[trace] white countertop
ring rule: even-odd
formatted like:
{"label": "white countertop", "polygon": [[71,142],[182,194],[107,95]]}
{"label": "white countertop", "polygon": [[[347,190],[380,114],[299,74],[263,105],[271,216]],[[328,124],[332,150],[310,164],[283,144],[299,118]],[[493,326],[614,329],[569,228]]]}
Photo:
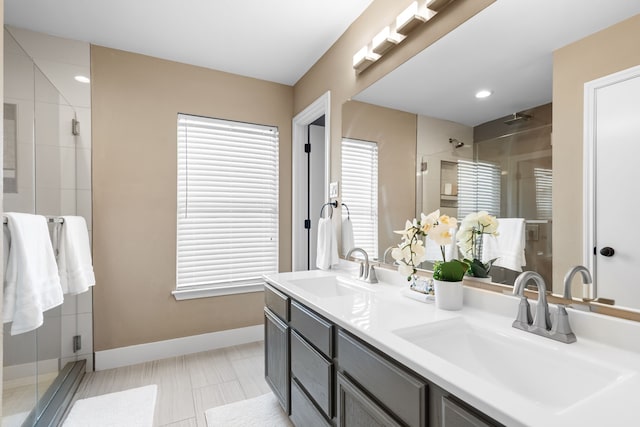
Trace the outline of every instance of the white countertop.
{"label": "white countertop", "polygon": [[[348,276],[346,271],[310,271],[265,275],[266,281],[331,321],[387,354],[397,361],[491,417],[507,426],[623,426],[640,425],[640,413],[635,405],[640,402],[640,323],[568,309],[571,325],[578,339],[577,343],[565,344],[512,328],[519,302],[518,298],[465,286],[464,307],[459,311],[438,310],[434,305],[413,300],[402,295],[404,281],[395,271],[378,269],[380,283],[372,285],[361,284],[369,290],[343,296],[321,297],[297,285],[295,281],[335,275]],[[546,399],[531,398],[532,392],[524,380],[520,390],[501,384],[500,377],[461,368],[456,362],[440,356],[396,334],[406,328],[421,328],[445,320],[459,321],[500,334],[499,338],[522,348],[539,350],[525,352],[521,360],[508,360],[497,346],[495,352],[496,366],[534,374],[538,384],[542,384]],[[585,396],[571,397],[576,376],[598,390]],[[600,388],[594,373],[603,371],[614,377]],[[577,367],[590,366],[596,368],[576,372]],[[533,312],[536,303],[531,300]]]}

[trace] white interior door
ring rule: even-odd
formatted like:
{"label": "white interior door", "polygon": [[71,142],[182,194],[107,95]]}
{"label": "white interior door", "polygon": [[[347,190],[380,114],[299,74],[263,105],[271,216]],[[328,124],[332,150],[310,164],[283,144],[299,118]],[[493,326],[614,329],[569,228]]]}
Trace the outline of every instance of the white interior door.
{"label": "white interior door", "polygon": [[635,228],[635,220],[640,217],[640,200],[638,187],[640,183],[640,66],[632,75],[619,75],[622,79],[600,87],[595,90],[594,105],[595,126],[593,132],[595,145],[593,152],[595,156],[595,204],[593,253],[595,276],[599,297],[614,299],[617,306],[640,309],[640,282],[637,278],[640,264],[640,251],[638,247],[640,235]]}
{"label": "white interior door", "polygon": [[[317,242],[318,224],[321,210],[325,200],[325,184],[326,180],[325,175],[325,126],[309,125],[309,141],[311,145],[310,161],[309,190],[309,202],[310,208],[309,217],[311,221],[311,231],[309,235],[309,269],[316,269]],[[325,210],[325,217],[331,210],[328,206]]]}

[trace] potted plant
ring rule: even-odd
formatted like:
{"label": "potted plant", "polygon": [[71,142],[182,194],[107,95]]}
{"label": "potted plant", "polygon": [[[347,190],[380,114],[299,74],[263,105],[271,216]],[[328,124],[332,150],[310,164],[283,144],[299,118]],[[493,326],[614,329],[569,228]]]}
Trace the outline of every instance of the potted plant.
{"label": "potted plant", "polygon": [[446,261],[445,246],[454,242],[451,230],[457,228],[457,219],[444,215],[440,215],[440,211],[436,210],[428,215],[421,214],[421,220],[406,221],[405,229],[395,232],[402,235],[402,241],[392,252],[392,256],[398,263],[398,270],[401,274],[406,275],[409,281],[415,280],[417,271],[416,266],[426,259],[426,251],[423,238],[430,239],[439,246],[442,256],[442,261],[437,261],[434,265],[433,277],[434,281],[436,307],[453,311],[462,308],[462,281],[465,273],[469,267],[467,263],[454,259]]}
{"label": "potted plant", "polygon": [[464,260],[469,266],[468,275],[477,278],[490,280],[489,272],[493,263],[496,259],[493,259],[483,262],[483,243],[485,234],[493,236],[497,236],[499,223],[495,216],[490,215],[485,211],[468,214],[463,220],[456,236],[458,242],[458,246],[464,258]]}

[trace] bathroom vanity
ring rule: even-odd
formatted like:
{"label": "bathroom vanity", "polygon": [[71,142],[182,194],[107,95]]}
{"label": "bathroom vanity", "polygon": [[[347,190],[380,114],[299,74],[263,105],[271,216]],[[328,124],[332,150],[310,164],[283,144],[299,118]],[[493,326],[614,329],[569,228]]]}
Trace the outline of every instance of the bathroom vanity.
{"label": "bathroom vanity", "polygon": [[[296,426],[395,426],[596,425],[629,425],[635,418],[631,401],[640,391],[640,349],[619,347],[616,342],[596,342],[593,335],[610,327],[599,323],[612,321],[601,316],[569,310],[579,342],[572,344],[559,343],[511,328],[517,310],[518,298],[465,287],[465,307],[459,312],[440,311],[433,305],[412,300],[402,295],[403,282],[395,279],[398,273],[383,272],[381,283],[373,285],[357,282],[347,275],[316,271],[265,275],[265,377],[284,409]],[[614,319],[623,334],[640,331],[635,323]]]}

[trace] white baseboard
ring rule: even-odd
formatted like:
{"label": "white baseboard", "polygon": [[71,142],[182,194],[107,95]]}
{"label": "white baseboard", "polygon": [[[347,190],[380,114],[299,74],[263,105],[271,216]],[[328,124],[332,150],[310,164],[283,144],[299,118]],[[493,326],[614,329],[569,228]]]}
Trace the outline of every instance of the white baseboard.
{"label": "white baseboard", "polygon": [[211,350],[263,340],[264,336],[264,325],[256,325],[247,327],[210,333],[130,346],[95,352],[95,370],[98,371],[141,363],[171,357]]}

